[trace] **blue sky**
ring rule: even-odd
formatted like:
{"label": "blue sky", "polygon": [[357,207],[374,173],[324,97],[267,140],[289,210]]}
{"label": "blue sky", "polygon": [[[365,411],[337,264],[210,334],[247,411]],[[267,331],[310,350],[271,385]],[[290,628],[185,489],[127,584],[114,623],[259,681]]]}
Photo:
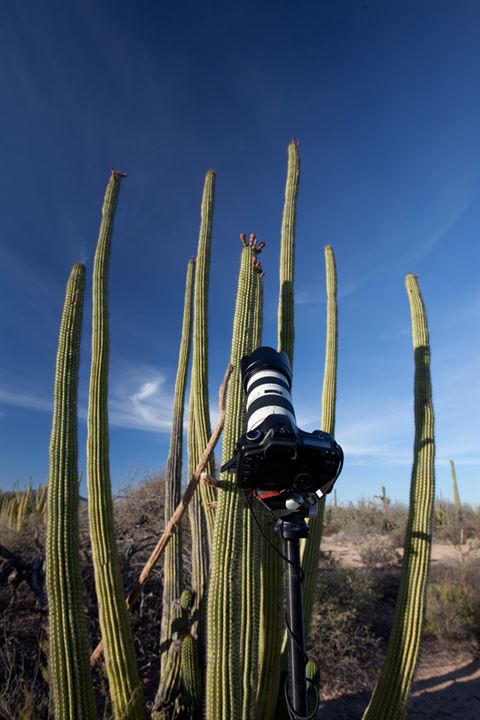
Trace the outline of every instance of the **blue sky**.
{"label": "blue sky", "polygon": [[232,3],[137,0],[3,1],[0,6],[1,171],[0,176],[0,323],[4,349],[0,359],[0,487],[44,481],[47,476],[53,378],[59,322],[67,277],[74,261],[87,264],[88,282],[83,333],[80,391],[80,469],[85,467],[85,425],[90,357],[91,274],[103,194],[111,167],[129,172],[121,190],[112,249],[110,284],[111,332],[110,412],[112,481],[115,491],[165,466],[187,261],[196,251],[201,191],[206,170],[213,167],[217,174],[210,298],[210,392],[215,420],[218,388],[227,362],[242,232],[254,232],[267,244],[261,259],[265,270],[265,344],[276,345],[279,243],[288,143],[294,135],[301,143],[302,174],[298,207],[296,269],[296,341],[293,394],[299,425],[310,431],[319,425],[325,334],[324,245],[333,245],[338,268],[340,341],[336,435],[346,454],[345,470],[337,484],[339,502],[373,496],[384,484],[392,499],[408,499],[413,443],[413,359],[405,273],[418,273],[429,319],[437,446],[437,485],[443,498],[452,498],[448,459],[455,459],[462,499],[479,504],[480,131],[480,7],[476,1],[419,0]]}

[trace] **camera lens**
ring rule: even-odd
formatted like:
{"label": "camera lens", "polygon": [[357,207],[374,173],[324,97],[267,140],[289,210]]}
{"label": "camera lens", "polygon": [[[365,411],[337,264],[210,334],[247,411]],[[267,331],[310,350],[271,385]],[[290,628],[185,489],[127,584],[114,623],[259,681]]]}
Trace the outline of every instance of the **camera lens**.
{"label": "camera lens", "polygon": [[289,427],[296,428],[295,416],[290,393],[292,374],[288,356],[285,351],[279,352],[270,347],[264,346],[258,348],[249,356],[245,356],[241,361],[241,373],[245,390],[247,395],[247,430],[249,434],[268,417],[273,424],[284,423],[287,419]]}
{"label": "camera lens", "polygon": [[275,349],[268,346],[261,346],[254,351],[248,356],[244,356],[241,361],[240,368],[245,391],[252,375],[261,370],[266,369],[280,373],[283,375],[288,384],[289,389],[291,388],[292,374],[290,363],[288,355],[285,351],[277,352]]}

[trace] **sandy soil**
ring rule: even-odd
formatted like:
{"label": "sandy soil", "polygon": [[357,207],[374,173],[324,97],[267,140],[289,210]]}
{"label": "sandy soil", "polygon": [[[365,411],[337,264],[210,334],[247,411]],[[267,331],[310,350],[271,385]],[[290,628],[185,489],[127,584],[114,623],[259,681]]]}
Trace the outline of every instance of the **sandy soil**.
{"label": "sandy soil", "polygon": [[[450,718],[458,720],[477,720],[480,716],[480,658],[465,653],[454,657],[448,655],[428,656],[422,660],[417,671],[411,695],[407,720],[432,720]],[[356,693],[326,700],[321,703],[318,720],[360,720],[370,698],[370,693]]]}
{"label": "sandy soil", "polygon": [[[360,557],[358,544],[346,541],[343,537],[335,535],[325,537],[322,541],[322,551],[332,554],[332,558],[342,566],[349,567],[362,567],[364,564]],[[431,563],[450,562],[454,562],[461,559],[461,550],[457,547],[451,544],[443,543],[434,543],[432,547]],[[401,558],[403,552],[403,547],[395,548]]]}
{"label": "sandy soil", "polygon": [[[480,716],[480,656],[467,653],[459,653],[455,655],[444,653],[424,653],[417,669],[410,700],[409,710],[407,716],[408,720],[419,720],[453,718],[457,720],[478,720]],[[371,693],[357,693],[336,698],[325,699],[321,704],[318,720],[360,720]],[[344,566],[359,567],[363,565],[358,550],[358,546],[334,536],[324,538],[322,545],[324,551],[331,554],[332,559]],[[460,560],[460,550],[450,544],[434,544],[432,548],[432,562],[436,563]]]}

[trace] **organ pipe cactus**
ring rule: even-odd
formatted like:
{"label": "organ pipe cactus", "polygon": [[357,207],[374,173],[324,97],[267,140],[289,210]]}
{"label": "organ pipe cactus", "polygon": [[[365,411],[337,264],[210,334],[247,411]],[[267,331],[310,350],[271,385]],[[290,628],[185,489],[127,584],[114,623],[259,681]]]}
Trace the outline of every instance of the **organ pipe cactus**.
{"label": "organ pipe cactus", "polygon": [[92,354],[88,414],[87,465],[89,505],[89,519],[100,626],[103,640],[106,666],[114,717],[119,719],[144,720],[146,716],[141,683],[139,678],[125,600],[125,595],[115,543],[112,497],[110,479],[107,392],[109,349],[108,290],[108,269],[114,216],[122,174],[113,170],[106,189],[102,212],[102,218],[94,263],[93,285]]}
{"label": "organ pipe cactus", "polygon": [[[177,698],[180,687],[181,637],[176,627],[182,613],[179,601],[182,592],[183,572],[180,526],[177,527],[165,551],[160,644],[161,661],[160,682],[155,701],[154,710],[162,711],[164,717],[169,717]],[[172,427],[166,473],[165,492],[165,525],[171,517],[180,501],[181,490],[183,433],[184,402],[191,340],[192,295],[194,282],[195,261],[192,257],[188,264],[186,282],[182,330],[174,396]]]}
{"label": "organ pipe cactus", "polygon": [[80,344],[85,278],[85,267],[77,263],[72,269],[67,285],[56,360],[52,426],[49,456],[48,501],[46,556],[46,582],[49,612],[49,673],[55,716],[59,720],[93,720],[96,716],[93,689],[88,658],[86,623],[82,606],[82,584],[79,555],[78,518],[77,423],[77,396]]}
{"label": "organ pipe cactus", "polygon": [[288,147],[288,162],[284,209],[283,213],[281,235],[280,272],[280,284],[278,318],[278,351],[285,350],[288,354],[293,368],[294,334],[294,279],[296,208],[300,174],[299,143],[293,138]]}
{"label": "organ pipe cactus", "polygon": [[[222,474],[218,490],[210,585],[208,597],[208,645],[207,660],[206,717],[210,720],[236,720],[259,717],[256,711],[256,700],[258,661],[259,580],[259,544],[257,528],[252,527],[252,519],[231,473],[227,472]],[[242,234],[241,239],[243,244],[234,317],[231,355],[232,375],[229,383],[222,453],[224,463],[232,456],[237,439],[245,430],[245,398],[240,373],[240,359],[252,350],[255,291],[255,259],[258,249],[254,240],[252,246]]]}
{"label": "organ pipe cactus", "polygon": [[20,532],[23,526],[27,513],[31,508],[31,502],[32,488],[30,484],[29,484],[24,492],[20,494],[16,523],[16,528],[17,532]]}
{"label": "organ pipe cactus", "polygon": [[416,276],[409,273],[406,277],[406,287],[410,305],[415,367],[414,393],[415,431],[413,466],[411,480],[409,516],[406,530],[400,587],[396,605],[394,621],[389,641],[385,663],[369,704],[363,716],[364,720],[403,720],[406,715],[406,707],[411,684],[418,657],[424,616],[426,587],[431,551],[435,481],[434,483],[434,419],[430,373],[430,359],[429,336],[425,309]]}
{"label": "organ pipe cactus", "polygon": [[[195,279],[193,331],[193,349],[192,372],[189,405],[188,442],[188,471],[191,478],[199,459],[208,442],[211,432],[208,391],[208,294],[211,248],[215,179],[215,173],[211,169],[206,173],[201,204],[201,219],[197,252]],[[203,652],[203,637],[204,597],[208,583],[210,547],[213,531],[215,493],[213,488],[201,483],[197,488],[189,507],[189,515],[192,537],[192,589],[194,593],[194,614],[196,618],[192,630],[193,636],[199,639],[201,652]],[[214,475],[212,460],[206,467],[207,474]]]}
{"label": "organ pipe cactus", "polygon": [[[326,284],[327,300],[326,346],[322,398],[322,406],[321,429],[334,436],[335,426],[336,393],[337,379],[338,334],[337,285],[337,279],[335,259],[332,246],[326,245],[325,250]],[[305,575],[304,588],[304,603],[305,637],[308,638],[313,608],[317,578],[325,505],[325,496],[318,503],[317,516],[309,521],[309,539],[303,542],[302,563]]]}
{"label": "organ pipe cactus", "polygon": [[[211,251],[215,182],[215,174],[213,170],[209,170],[206,175],[204,184],[201,207],[201,220],[198,244],[195,283],[193,331],[193,356],[191,386],[191,390],[193,398],[194,428],[196,439],[196,450],[199,456],[194,458],[195,466],[211,435],[211,427],[209,411],[208,378],[208,297]],[[208,543],[210,547],[213,533],[215,492],[211,486],[202,483],[199,487],[202,498],[208,534]],[[214,475],[214,464],[212,459],[207,466],[206,470],[209,474]]]}
{"label": "organ pipe cactus", "polygon": [[[271,521],[262,516],[263,528],[269,538],[271,544],[261,540],[261,622],[258,701],[259,713],[267,720],[273,716],[280,677],[280,652],[282,629],[282,601],[283,593],[282,584],[283,570],[280,558],[272,547],[280,548],[280,542],[273,534]],[[288,160],[281,234],[278,317],[278,350],[287,352],[293,367],[294,341],[294,278],[296,210],[300,173],[299,143],[293,138],[288,147]]]}
{"label": "organ pipe cactus", "polygon": [[457,479],[456,474],[455,465],[453,460],[449,460],[450,465],[453,488],[454,502],[458,517],[461,518],[462,512],[462,505],[460,497]]}

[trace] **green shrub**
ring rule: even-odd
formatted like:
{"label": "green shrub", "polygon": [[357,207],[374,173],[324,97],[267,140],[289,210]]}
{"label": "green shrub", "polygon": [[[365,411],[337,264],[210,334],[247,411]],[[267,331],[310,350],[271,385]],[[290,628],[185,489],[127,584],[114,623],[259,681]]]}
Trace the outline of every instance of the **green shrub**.
{"label": "green shrub", "polygon": [[380,639],[375,636],[371,628],[370,620],[374,615],[376,596],[369,571],[362,569],[337,569],[320,572],[312,621],[309,654],[318,662],[320,669],[320,686],[322,693],[335,694],[343,691],[356,692],[370,687],[378,669]]}
{"label": "green shrub", "polygon": [[480,584],[480,558],[474,556],[456,564],[444,565],[434,568],[430,581],[427,593],[427,605],[425,631],[426,635],[436,638],[443,645],[450,646],[461,643],[464,648],[465,643],[476,644],[480,643],[480,598],[478,594],[478,588]]}

